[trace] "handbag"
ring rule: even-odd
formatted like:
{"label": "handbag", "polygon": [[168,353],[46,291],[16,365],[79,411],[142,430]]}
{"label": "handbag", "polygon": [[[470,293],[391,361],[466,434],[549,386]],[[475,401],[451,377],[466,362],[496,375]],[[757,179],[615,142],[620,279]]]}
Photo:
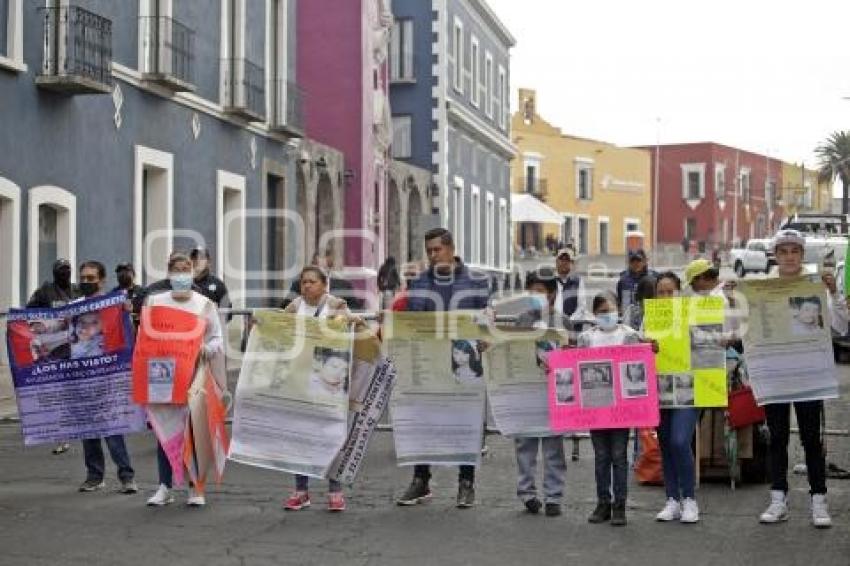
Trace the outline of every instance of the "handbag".
{"label": "handbag", "polygon": [[766,414],[764,408],[757,405],[752,389],[748,386],[743,386],[729,392],[728,398],[728,419],[731,427],[734,429],[742,428],[756,423],[763,422],[766,418]]}

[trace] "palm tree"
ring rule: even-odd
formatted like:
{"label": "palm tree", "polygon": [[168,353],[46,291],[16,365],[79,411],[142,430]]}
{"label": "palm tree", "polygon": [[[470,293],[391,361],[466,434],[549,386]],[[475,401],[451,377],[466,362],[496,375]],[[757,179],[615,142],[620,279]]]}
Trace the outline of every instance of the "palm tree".
{"label": "palm tree", "polygon": [[850,211],[850,164],[850,131],[835,131],[829,137],[816,148],[815,152],[819,160],[819,180],[833,182],[837,176],[842,181],[842,214],[847,215]]}

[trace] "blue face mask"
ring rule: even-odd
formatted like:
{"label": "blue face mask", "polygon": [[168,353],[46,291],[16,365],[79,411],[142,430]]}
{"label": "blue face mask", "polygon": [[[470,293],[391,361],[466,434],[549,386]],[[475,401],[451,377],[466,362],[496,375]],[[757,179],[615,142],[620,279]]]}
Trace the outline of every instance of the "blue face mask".
{"label": "blue face mask", "polygon": [[546,296],[538,293],[534,293],[530,295],[530,298],[533,303],[536,310],[543,311],[547,310],[548,306],[548,300]]}
{"label": "blue face mask", "polygon": [[616,313],[602,313],[595,315],[596,323],[599,328],[603,330],[610,330],[614,329],[617,325],[619,321],[618,314]]}
{"label": "blue face mask", "polygon": [[177,273],[169,275],[169,280],[173,291],[180,292],[187,292],[192,290],[192,286],[193,278],[191,273]]}

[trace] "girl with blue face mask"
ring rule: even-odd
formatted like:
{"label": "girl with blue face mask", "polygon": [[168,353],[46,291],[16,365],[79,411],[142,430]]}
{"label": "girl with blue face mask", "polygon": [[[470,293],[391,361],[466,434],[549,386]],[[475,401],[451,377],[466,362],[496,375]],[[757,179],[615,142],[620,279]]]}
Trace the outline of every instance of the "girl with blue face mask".
{"label": "girl with blue face mask", "polygon": [[[629,436],[629,428],[617,429],[591,430],[590,434],[594,450],[597,499],[597,506],[588,519],[589,523],[601,523],[610,520],[612,526],[624,526],[626,522],[625,508],[626,504],[628,476],[627,448]],[[593,299],[592,310],[595,320],[595,327],[580,334],[577,343],[578,348],[591,348],[641,343],[639,332],[619,323],[618,306],[616,296],[609,292],[603,292]],[[612,492],[612,474],[613,476],[613,495]]]}

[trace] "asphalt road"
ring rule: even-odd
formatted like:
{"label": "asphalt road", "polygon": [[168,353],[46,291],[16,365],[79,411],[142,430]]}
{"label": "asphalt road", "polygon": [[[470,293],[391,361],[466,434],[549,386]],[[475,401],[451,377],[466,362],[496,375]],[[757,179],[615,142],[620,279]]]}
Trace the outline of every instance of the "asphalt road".
{"label": "asphalt road", "polygon": [[[185,508],[182,493],[174,505],[160,509],[146,508],[144,502],[156,485],[154,439],[146,434],[130,438],[130,447],[142,493],[134,496],[119,495],[111,462],[107,490],[89,495],[75,492],[84,475],[81,446],[77,443],[63,456],[52,456],[48,446],[23,448],[16,423],[4,423],[0,429],[0,565],[216,565],[299,564],[405,565],[626,564],[633,566],[665,564],[712,565],[793,565],[844,566],[850,563],[850,481],[831,480],[829,497],[835,528],[819,532],[810,526],[805,477],[792,476],[791,517],[789,523],[766,527],[756,522],[769,497],[765,485],[744,485],[732,492],[728,484],[702,484],[697,492],[703,517],[700,525],[658,524],[652,519],[664,501],[662,488],[630,485],[627,528],[587,524],[586,519],[594,504],[592,448],[583,440],[580,462],[569,462],[565,514],[558,518],[525,515],[515,495],[515,464],[512,442],[498,436],[487,437],[490,451],[479,472],[477,506],[469,510],[454,509],[455,470],[437,470],[433,481],[434,501],[415,508],[398,508],[392,501],[409,480],[410,470],[395,467],[391,432],[379,432],[373,440],[362,476],[348,492],[349,511],[334,516],[324,510],[325,487],[318,481],[313,489],[314,508],[296,513],[282,511],[281,502],[293,484],[290,476],[229,463],[223,486],[210,488],[206,509]],[[850,405],[847,401],[850,369],[840,368],[844,398],[828,405],[828,429],[850,428]],[[830,461],[850,469],[850,439],[838,436],[829,438]],[[792,440],[792,462],[803,459],[796,440]]]}

